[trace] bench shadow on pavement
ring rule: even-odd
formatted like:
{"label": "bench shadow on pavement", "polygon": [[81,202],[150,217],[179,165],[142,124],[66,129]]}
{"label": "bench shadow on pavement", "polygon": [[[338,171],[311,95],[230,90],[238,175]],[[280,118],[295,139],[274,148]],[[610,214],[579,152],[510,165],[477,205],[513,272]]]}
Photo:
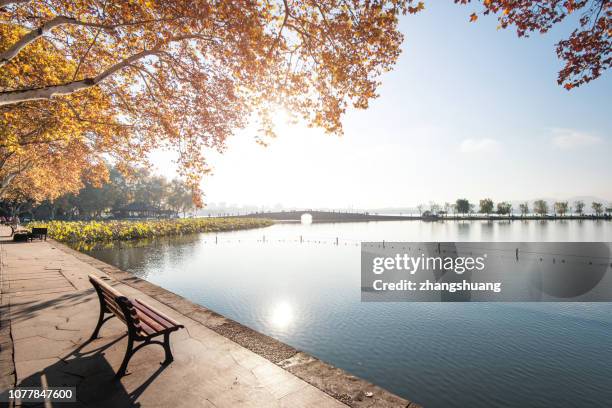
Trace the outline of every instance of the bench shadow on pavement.
{"label": "bench shadow on pavement", "polygon": [[[137,401],[140,396],[166,367],[162,365],[145,380],[131,392],[127,391],[121,382],[115,378],[115,369],[110,365],[105,356],[105,350],[125,338],[127,334],[118,336],[106,337],[83,343],[70,353],[54,363],[20,381],[17,387],[76,387],[77,403],[54,403],[44,406],[68,406],[73,408],[77,406],[98,407],[139,407],[142,405]],[[35,406],[27,404],[23,406]]]}

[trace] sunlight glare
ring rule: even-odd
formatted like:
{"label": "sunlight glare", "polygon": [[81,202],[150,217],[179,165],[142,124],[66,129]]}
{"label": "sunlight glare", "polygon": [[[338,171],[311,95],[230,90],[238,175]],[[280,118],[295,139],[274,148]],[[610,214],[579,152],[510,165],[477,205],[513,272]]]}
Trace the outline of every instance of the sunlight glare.
{"label": "sunlight glare", "polygon": [[288,302],[281,302],[275,305],[270,316],[270,321],[271,325],[278,329],[285,329],[290,325],[293,320],[293,310],[291,306]]}

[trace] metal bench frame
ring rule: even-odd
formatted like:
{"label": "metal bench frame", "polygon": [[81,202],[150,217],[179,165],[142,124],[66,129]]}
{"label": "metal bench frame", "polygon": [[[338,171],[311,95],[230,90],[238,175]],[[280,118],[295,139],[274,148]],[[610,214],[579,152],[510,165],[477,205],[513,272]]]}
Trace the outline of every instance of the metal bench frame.
{"label": "metal bench frame", "polygon": [[[128,343],[126,353],[122,363],[115,377],[120,378],[126,374],[128,364],[132,356],[140,349],[151,344],[156,344],[164,347],[165,359],[162,364],[167,365],[173,361],[173,357],[170,345],[170,333],[185,327],[143,302],[137,299],[131,300],[106,283],[96,276],[89,275],[89,279],[97,293],[100,304],[100,310],[98,322],[90,338],[90,341],[98,338],[99,332],[104,323],[113,317],[117,317],[126,324],[128,332]],[[137,307],[142,312],[144,308],[149,310],[151,314],[145,314],[152,320],[159,324],[152,315],[153,313],[172,325],[162,330],[148,333],[142,328],[140,320],[138,317]],[[114,301],[115,305],[108,301],[104,293]],[[154,339],[157,337],[163,335],[163,342]],[[134,342],[142,342],[135,347]]]}
{"label": "metal bench frame", "polygon": [[44,239],[46,242],[48,233],[48,228],[44,228],[40,227],[41,228],[32,228],[30,233],[29,236],[30,240],[38,239],[42,241]]}

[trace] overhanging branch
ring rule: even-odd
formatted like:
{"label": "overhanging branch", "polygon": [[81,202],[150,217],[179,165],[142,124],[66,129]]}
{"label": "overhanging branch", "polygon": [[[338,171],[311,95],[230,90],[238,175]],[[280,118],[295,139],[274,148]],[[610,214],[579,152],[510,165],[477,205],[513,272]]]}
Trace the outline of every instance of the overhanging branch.
{"label": "overhanging branch", "polygon": [[103,30],[113,30],[122,27],[132,26],[179,19],[183,17],[154,19],[114,24],[108,24],[83,21],[71,17],[63,16],[57,16],[48,21],[38,28],[30,31],[22,37],[8,49],[0,54],[0,67],[6,64],[17,55],[24,48],[29,44],[42,36],[54,28],[58,26],[70,24],[79,26],[97,28]]}
{"label": "overhanging branch", "polygon": [[143,51],[133,55],[121,61],[110,67],[95,77],[76,81],[69,82],[64,84],[50,86],[32,89],[9,91],[0,93],[0,106],[12,104],[32,100],[38,100],[49,99],[55,96],[72,94],[77,91],[89,88],[98,84],[108,77],[112,75],[136,61],[147,56],[154,55],[160,51],[157,49]]}

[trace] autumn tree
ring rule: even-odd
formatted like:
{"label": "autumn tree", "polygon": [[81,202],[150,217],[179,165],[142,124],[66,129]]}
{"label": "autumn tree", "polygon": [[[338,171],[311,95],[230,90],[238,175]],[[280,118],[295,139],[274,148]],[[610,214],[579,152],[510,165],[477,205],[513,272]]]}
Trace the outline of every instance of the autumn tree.
{"label": "autumn tree", "polygon": [[494,206],[493,202],[490,198],[486,198],[479,201],[479,212],[487,215],[493,212]]}
{"label": "autumn tree", "polygon": [[177,214],[180,212],[185,213],[193,208],[192,194],[185,184],[180,180],[175,179],[171,182],[169,187],[167,201],[167,206],[171,209]]}
{"label": "autumn tree", "polygon": [[555,212],[561,216],[563,216],[568,212],[569,206],[567,201],[563,201],[561,202],[555,202],[554,204]]}
{"label": "autumn tree", "polygon": [[441,210],[441,206],[438,204],[432,201],[429,202],[429,207],[432,214],[438,214]]}
{"label": "autumn tree", "polygon": [[[169,182],[163,177],[153,175],[145,169],[136,169],[129,172],[129,177],[126,177],[114,167],[108,167],[109,179],[97,186],[87,182],[77,193],[66,194],[54,200],[46,200],[40,205],[36,206],[36,202],[25,195],[15,197],[15,201],[10,201],[8,206],[8,213],[18,212],[31,207],[36,217],[47,218],[94,219],[125,214],[131,206],[154,212],[160,215],[166,214],[171,211],[176,214],[189,211],[194,205],[191,188],[183,181],[175,178]],[[12,194],[6,197],[11,198]]]}
{"label": "autumn tree", "polygon": [[[577,20],[578,27],[573,30],[569,37],[557,43],[556,48],[557,56],[565,63],[558,75],[558,83],[568,90],[586,83],[597,78],[612,65],[612,32],[611,28],[612,12],[612,1],[608,0],[482,0],[483,9],[480,13],[473,12],[470,17],[470,21],[477,21],[478,14],[487,15],[491,14],[497,16],[499,23],[498,28],[514,27],[519,37],[526,37],[533,33],[546,33],[555,25],[567,19],[573,15],[578,15]],[[454,0],[455,3],[468,4],[472,0]]]}
{"label": "autumn tree", "polygon": [[536,200],[533,205],[534,211],[537,215],[544,216],[548,214],[548,203],[544,200],[539,199],[541,200]]}
{"label": "autumn tree", "polygon": [[[179,170],[194,191],[198,189],[201,175],[207,171],[204,149],[224,150],[227,138],[250,121],[256,121],[260,130],[256,140],[263,144],[273,135],[272,117],[281,107],[308,124],[338,134],[342,132],[341,118],[348,106],[365,109],[375,96],[381,74],[392,68],[399,55],[402,37],[397,28],[399,14],[418,12],[424,6],[411,0],[353,1],[238,1],[216,2],[197,0],[110,2],[102,0],[71,1],[67,0],[0,0],[0,19],[3,32],[0,50],[0,69],[5,79],[0,85],[0,114],[11,124],[7,116],[19,115],[23,123],[20,147],[33,131],[35,135],[55,128],[55,136],[38,137],[39,145],[49,144],[60,136],[69,141],[85,134],[100,139],[94,124],[106,122],[124,138],[115,151],[118,165],[143,160],[153,149],[164,148],[177,150]],[[59,123],[56,128],[45,126],[36,131],[37,118],[27,124],[27,115],[20,113],[32,109],[45,112]],[[62,128],[69,114],[71,122],[83,127],[87,132],[66,131]],[[103,105],[104,120],[99,119],[98,104]],[[64,155],[65,160],[72,161],[74,156]],[[2,141],[12,137],[2,133]]]}
{"label": "autumn tree", "polygon": [[456,202],[456,210],[457,212],[462,214],[466,214],[471,212],[472,206],[469,201],[468,199],[457,199]]}
{"label": "autumn tree", "polygon": [[448,202],[445,202],[443,209],[445,217],[446,215],[447,217],[452,208],[452,204]]}
{"label": "autumn tree", "polygon": [[508,202],[502,201],[504,202],[499,202],[497,205],[497,213],[500,215],[511,215],[512,213],[512,204]]}
{"label": "autumn tree", "polygon": [[583,214],[584,209],[585,205],[584,201],[578,200],[574,202],[574,210],[576,214],[581,215]]}
{"label": "autumn tree", "polygon": [[[114,109],[112,99],[98,88],[91,88],[82,92],[52,101],[34,101],[0,107],[0,197],[8,199],[17,195],[27,197],[37,202],[43,199],[53,199],[69,191],[77,192],[83,185],[83,181],[98,183],[106,179],[107,175],[104,160],[109,159],[126,162],[139,158],[130,129],[118,120],[118,111]],[[52,45],[41,40],[30,45],[14,59],[15,64],[8,64],[0,69],[0,89],[24,86],[37,86],[47,82],[70,80],[76,65],[54,53]],[[4,49],[27,32],[22,29],[14,29],[5,24],[0,24],[0,49]]]}
{"label": "autumn tree", "polygon": [[592,206],[591,204],[592,209],[597,216],[600,216],[603,212],[603,204],[600,202],[592,202]]}

